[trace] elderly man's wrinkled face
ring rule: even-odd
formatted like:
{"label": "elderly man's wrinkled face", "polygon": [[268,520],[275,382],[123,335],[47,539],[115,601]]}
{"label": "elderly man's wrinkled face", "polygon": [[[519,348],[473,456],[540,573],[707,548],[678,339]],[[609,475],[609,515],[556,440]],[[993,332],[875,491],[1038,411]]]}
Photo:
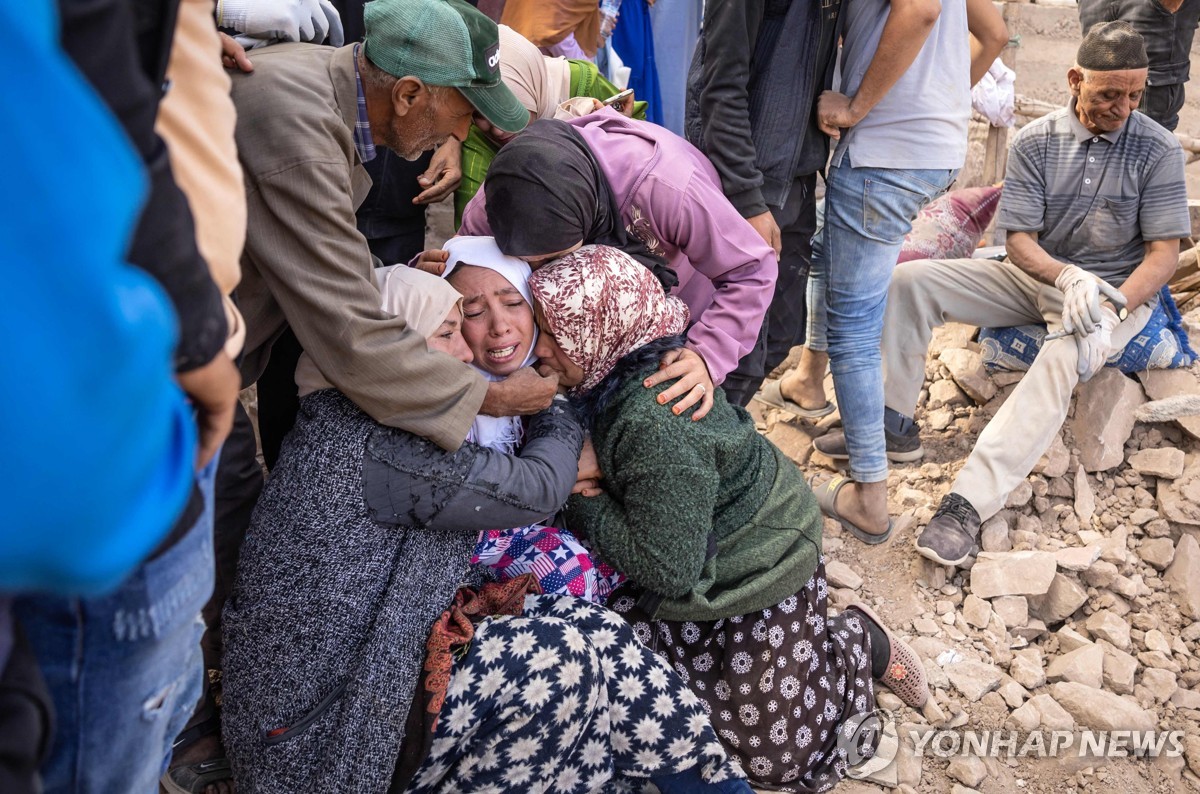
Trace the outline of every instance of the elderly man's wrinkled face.
{"label": "elderly man's wrinkled face", "polygon": [[[432,88],[420,84],[417,90],[393,92],[393,114],[382,143],[407,160],[415,161],[425,152],[436,148],[451,137],[464,141],[470,129],[474,108],[461,92],[452,88]],[[412,79],[404,78],[399,83]]]}
{"label": "elderly man's wrinkled face", "polygon": [[1139,105],[1145,88],[1148,72],[1147,68],[1107,71],[1097,71],[1074,67],[1067,73],[1072,94],[1076,99],[1076,113],[1081,123],[1094,134],[1113,132],[1121,128],[1130,115]]}

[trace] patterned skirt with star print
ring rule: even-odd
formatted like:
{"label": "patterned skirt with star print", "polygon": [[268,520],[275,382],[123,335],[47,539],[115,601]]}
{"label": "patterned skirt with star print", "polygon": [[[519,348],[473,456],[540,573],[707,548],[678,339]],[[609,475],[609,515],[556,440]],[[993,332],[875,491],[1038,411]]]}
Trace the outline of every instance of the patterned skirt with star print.
{"label": "patterned skirt with star print", "polygon": [[412,794],[431,792],[471,792],[475,794],[607,792],[640,792],[648,778],[681,772],[699,765],[702,778],[712,783],[745,777],[738,765],[727,756],[697,696],[662,659],[637,641],[629,624],[611,611],[581,599],[542,595],[526,597],[523,615],[487,618],[479,624],[466,656],[456,662],[432,740],[431,749],[406,791]]}
{"label": "patterned skirt with star print", "polygon": [[[743,766],[753,787],[791,792],[822,792],[833,788],[846,773],[846,747],[838,744],[839,728],[848,735],[856,726],[846,722],[856,715],[869,713],[875,708],[869,639],[856,611],[828,616],[824,559],[804,589],[775,606],[755,613],[709,622],[649,620],[626,589],[614,594],[609,606],[630,621],[638,638],[671,662],[675,670],[694,689],[725,747]],[[874,737],[867,734],[855,749],[858,758],[871,757]]]}

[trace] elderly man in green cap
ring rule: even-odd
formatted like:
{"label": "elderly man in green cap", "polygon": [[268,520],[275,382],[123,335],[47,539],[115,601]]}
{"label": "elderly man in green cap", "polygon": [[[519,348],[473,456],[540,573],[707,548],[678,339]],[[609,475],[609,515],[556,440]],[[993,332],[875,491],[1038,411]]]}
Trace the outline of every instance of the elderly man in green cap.
{"label": "elderly man in green cap", "polygon": [[[365,42],[337,48],[295,42],[255,50],[253,72],[233,74],[232,96],[238,112],[236,137],[248,201],[248,226],[237,298],[248,329],[241,368],[244,386],[255,382],[265,367],[274,343],[289,325],[322,377],[378,421],[425,437],[450,451],[459,448],[478,413],[502,416],[534,413],[550,404],[557,384],[527,368],[500,382],[488,383],[470,367],[446,354],[430,351],[423,337],[383,310],[372,272],[377,261],[356,226],[355,212],[372,183],[363,165],[382,145],[411,160],[449,139],[464,140],[475,116],[505,130],[520,131],[530,116],[500,79],[498,26],[462,0],[376,0],[365,6]],[[217,474],[215,524],[216,588],[205,614],[209,630],[205,644],[208,667],[220,664],[220,612],[233,584],[240,547],[262,484],[251,423],[241,409]],[[200,712],[196,716],[216,734],[218,721]],[[195,752],[215,759],[217,748],[205,744]]]}

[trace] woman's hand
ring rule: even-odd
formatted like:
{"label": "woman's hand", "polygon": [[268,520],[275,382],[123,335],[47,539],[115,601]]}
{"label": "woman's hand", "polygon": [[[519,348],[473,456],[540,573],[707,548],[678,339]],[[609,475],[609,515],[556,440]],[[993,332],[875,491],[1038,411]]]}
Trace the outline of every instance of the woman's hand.
{"label": "woman's hand", "polygon": [[441,276],[445,270],[445,264],[448,259],[449,253],[446,249],[430,249],[422,252],[412,266],[420,270],[436,276]]}
{"label": "woman's hand", "polygon": [[602,476],[591,439],[586,437],[580,454],[577,477],[577,481],[571,493],[589,497],[596,496],[604,492],[600,485]]}
{"label": "woman's hand", "polygon": [[635,95],[631,92],[624,100],[612,106],[621,113],[627,117],[632,118],[634,114]]}
{"label": "woman's hand", "polygon": [[667,352],[661,360],[659,371],[646,379],[643,384],[647,389],[672,380],[677,381],[658,396],[658,402],[664,405],[679,398],[671,410],[677,415],[699,403],[691,418],[696,422],[706,416],[713,406],[714,385],[702,356],[687,348],[681,348]]}

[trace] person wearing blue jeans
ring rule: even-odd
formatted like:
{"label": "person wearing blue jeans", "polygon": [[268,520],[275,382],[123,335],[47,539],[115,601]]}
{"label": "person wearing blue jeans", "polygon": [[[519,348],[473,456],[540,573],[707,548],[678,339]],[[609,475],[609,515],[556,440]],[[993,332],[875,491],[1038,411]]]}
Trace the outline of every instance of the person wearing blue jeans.
{"label": "person wearing blue jeans", "polygon": [[[826,276],[827,348],[845,432],[818,439],[815,448],[833,458],[849,458],[852,481],[839,476],[815,488],[822,509],[865,543],[882,543],[890,536],[886,486],[888,445],[884,430],[883,386],[880,347],[888,287],[902,242],[920,208],[949,188],[966,157],[971,85],[985,73],[1007,41],[1007,31],[998,12],[988,0],[860,0],[845,10],[841,92],[825,91],[818,100],[818,123],[824,131],[839,140],[828,175],[824,226],[814,248],[815,270]],[[914,427],[901,444],[919,446]]]}
{"label": "person wearing blue jeans", "polygon": [[79,598],[40,596],[18,599],[15,608],[51,694],[57,721],[53,745],[41,771],[46,792],[121,792],[153,794],[170,759],[173,741],[187,722],[202,691],[203,668],[200,641],[204,626],[200,613],[212,591],[214,571],[212,551],[212,498],[217,459],[211,460],[195,477],[204,501],[201,514],[179,540],[141,564],[116,590],[101,596]]}

